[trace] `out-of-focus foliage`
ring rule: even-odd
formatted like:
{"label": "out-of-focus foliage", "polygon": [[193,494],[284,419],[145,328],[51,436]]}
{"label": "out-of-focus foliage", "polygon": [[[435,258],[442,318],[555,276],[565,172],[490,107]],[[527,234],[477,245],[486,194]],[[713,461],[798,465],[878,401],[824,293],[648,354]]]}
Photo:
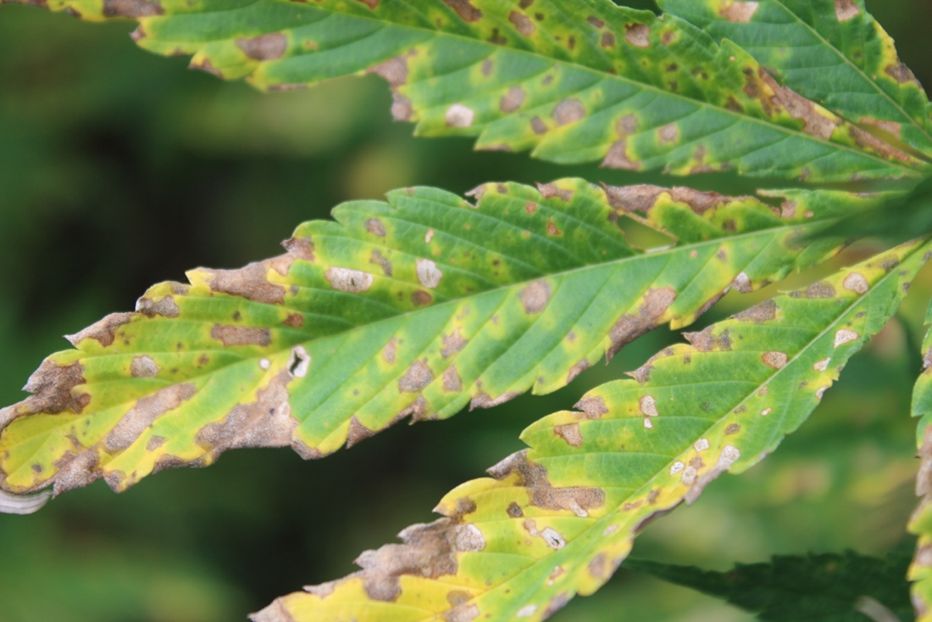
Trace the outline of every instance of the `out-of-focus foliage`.
{"label": "out-of-focus foliage", "polygon": [[918,536],[915,557],[909,571],[910,580],[914,581],[913,594],[919,621],[926,622],[932,619],[932,423],[930,419],[932,415],[932,302],[926,312],[925,325],[926,332],[922,344],[923,369],[918,378],[912,394],[912,416],[919,418],[917,429],[917,444],[921,461],[916,484],[916,494],[921,497],[919,506],[912,516],[908,527],[910,532]]}
{"label": "out-of-focus foliage", "polygon": [[[415,141],[388,119],[389,97],[376,79],[330,83],[326,90],[261,96],[240,84],[225,83],[131,48],[126,24],[93,25],[24,7],[5,7],[0,27],[0,213],[0,261],[25,268],[0,273],[1,402],[19,400],[21,381],[61,339],[113,308],[125,308],[151,281],[179,278],[192,263],[231,267],[275,252],[283,231],[347,198],[380,196],[389,189],[423,182],[461,193],[489,179],[513,179],[528,183],[572,174],[626,184],[634,180],[630,173],[548,165],[511,154],[472,154],[466,140]],[[117,498],[101,484],[73,494],[29,520],[0,516],[0,533],[15,562],[0,564],[0,596],[11,622],[35,622],[24,604],[41,603],[43,619],[160,622],[180,620],[182,610],[199,611],[198,620],[223,622],[260,607],[286,587],[326,579],[349,570],[346,553],[391,540],[398,526],[427,518],[424,509],[444,491],[518,446],[516,435],[539,414],[565,407],[587,389],[636,367],[670,340],[662,331],[631,344],[609,367],[599,367],[551,397],[524,397],[491,413],[475,413],[440,424],[395,430],[323,463],[304,463],[286,452],[248,451],[228,456],[210,470],[166,473]],[[701,502],[654,524],[639,540],[639,554],[707,568],[723,559],[758,560],[774,554],[857,546],[880,554],[897,541],[913,504],[914,432],[907,399],[924,308],[916,303],[931,291],[927,273],[915,286],[900,320],[881,333],[850,365],[811,421],[763,465],[737,478],[722,478],[708,488]],[[734,622],[751,618],[703,596],[625,571],[595,599],[583,599],[555,621]],[[932,83],[925,31],[932,18],[932,7],[924,0],[867,2],[875,16],[897,37],[898,49],[923,83]],[[758,186],[723,174],[693,178],[695,186],[738,194]],[[117,577],[135,576],[145,566],[145,584],[97,599]],[[757,294],[726,298],[721,313],[746,307]],[[74,245],[98,239],[94,253],[77,259]],[[401,497],[383,486],[381,477],[406,481]],[[651,174],[649,181],[671,184],[671,180]]]}
{"label": "out-of-focus foliage", "polygon": [[914,614],[908,588],[903,579],[908,565],[912,547],[900,546],[882,558],[871,557],[848,551],[840,554],[830,553],[773,557],[771,561],[753,564],[740,564],[726,572],[707,571],[695,567],[671,565],[630,559],[627,563],[628,569],[648,573],[668,581],[722,598],[757,615],[758,619],[768,622],[888,622],[912,620]]}

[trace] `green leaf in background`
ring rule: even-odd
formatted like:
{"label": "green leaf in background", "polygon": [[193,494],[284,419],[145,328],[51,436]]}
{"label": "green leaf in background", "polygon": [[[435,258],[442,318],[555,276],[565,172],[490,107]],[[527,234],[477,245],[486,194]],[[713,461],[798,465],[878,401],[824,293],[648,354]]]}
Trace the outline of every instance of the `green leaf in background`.
{"label": "green leaf in background", "polygon": [[904,145],[927,161],[932,153],[932,107],[923,88],[909,69],[899,59],[894,42],[882,27],[868,12],[863,0],[658,0],[663,9],[704,29],[716,39],[727,38],[737,43],[789,87],[893,144]]}
{"label": "green leaf in background", "polygon": [[708,571],[688,566],[678,566],[642,560],[628,560],[625,565],[629,570],[647,573],[670,582],[722,598],[735,605],[758,615],[759,619],[766,622],[908,622],[914,616],[908,590],[903,580],[909,563],[909,549],[900,547],[882,559],[851,552],[792,556],[774,556],[770,563],[738,564],[728,572]]}
{"label": "green leaf in background", "polygon": [[913,599],[920,622],[929,622],[932,618],[932,302],[927,309],[925,322],[927,329],[922,345],[923,353],[923,370],[916,382],[913,394],[912,407],[912,415],[919,418],[917,429],[917,443],[921,460],[916,483],[916,493],[922,498],[909,523],[909,531],[918,536],[916,556],[909,570],[909,577],[913,584]]}
{"label": "green leaf in background", "polygon": [[257,622],[336,620],[412,622],[418,620],[544,620],[578,594],[590,595],[603,585],[630,551],[634,538],[651,520],[697,498],[708,483],[726,471],[741,473],[768,455],[810,415],[851,356],[891,318],[932,245],[913,243],[877,256],[803,289],[768,301],[690,336],[691,345],[679,344],[663,350],[632,374],[633,379],[611,382],[590,392],[577,405],[579,410],[554,413],[531,425],[521,437],[531,448],[514,454],[489,470],[492,477],[467,482],[449,493],[436,508],[444,517],[428,525],[413,525],[399,534],[403,542],[364,553],[357,560],[361,570],[341,580],[285,596],[252,618]]}
{"label": "green leaf in background", "polygon": [[851,214],[833,225],[813,234],[814,239],[824,236],[852,240],[868,238],[882,240],[889,244],[897,244],[932,234],[932,177],[927,177],[909,192],[891,192],[876,195],[877,201],[875,205],[861,212]]}
{"label": "green leaf in background", "polygon": [[[104,477],[112,488],[121,491],[152,472],[176,465],[208,465],[229,448],[290,445],[305,458],[320,457],[357,442],[409,416],[416,420],[450,417],[467,405],[484,408],[500,404],[532,388],[537,394],[554,391],[634,338],[662,324],[687,325],[732,286],[745,292],[827,257],[837,244],[826,240],[802,250],[794,244],[803,234],[872,201],[839,192],[783,192],[778,207],[751,197],[727,197],[680,188],[597,187],[575,178],[533,188],[516,184],[488,184],[477,189],[475,204],[435,188],[411,188],[390,193],[387,202],[363,201],[344,204],[333,211],[337,222],[313,221],[300,226],[286,244],[287,254],[236,270],[191,270],[188,284],[165,283],[154,286],[139,300],[137,312],[114,314],[69,339],[76,348],[47,358],[26,386],[33,396],[0,412],[0,486],[9,493],[29,493],[51,486],[57,494]],[[664,245],[642,250],[625,238],[624,225],[637,225]],[[19,509],[8,499],[3,505],[23,513],[41,500],[21,501]]]}
{"label": "green leaf in background", "polygon": [[325,0],[309,3],[274,0],[50,0],[49,9],[70,11],[90,20],[131,16],[140,22],[134,37],[143,48],[165,55],[193,55],[192,65],[228,79],[245,78],[261,89],[276,90],[298,88],[343,75],[374,73],[388,80],[394,92],[393,116],[414,123],[422,136],[458,135],[477,137],[478,148],[513,151],[531,150],[536,157],[560,163],[601,162],[605,167],[629,170],[663,170],[676,174],[731,170],[745,175],[801,180],[813,183],[911,177],[928,168],[929,162],[864,130],[776,82],[748,52],[729,42],[719,43],[679,18],[614,6],[609,0],[541,0],[525,5],[492,0],[419,0],[412,2]]}

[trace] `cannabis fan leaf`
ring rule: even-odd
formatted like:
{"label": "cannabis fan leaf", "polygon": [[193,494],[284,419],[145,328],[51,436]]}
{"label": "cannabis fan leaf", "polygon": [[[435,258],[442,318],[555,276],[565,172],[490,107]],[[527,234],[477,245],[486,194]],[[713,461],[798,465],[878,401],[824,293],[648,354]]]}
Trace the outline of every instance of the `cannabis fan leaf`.
{"label": "cannabis fan leaf", "polygon": [[[928,159],[883,139],[778,83],[749,53],[731,42],[715,40],[678,17],[617,7],[608,0],[538,0],[530,4],[487,0],[423,0],[416,2],[324,0],[309,3],[280,0],[51,0],[48,6],[94,20],[115,17],[134,17],[140,25],[133,36],[142,47],[158,53],[192,55],[192,65],[225,78],[244,78],[267,90],[298,88],[330,78],[357,73],[377,73],[389,82],[394,92],[393,116],[416,123],[419,135],[475,135],[479,149],[532,150],[536,157],[562,163],[601,162],[605,167],[632,170],[664,169],[676,175],[730,169],[746,175],[824,182],[912,176],[928,168]],[[893,104],[894,111],[876,110],[880,122],[901,109]],[[922,106],[914,92],[908,104],[910,111]],[[879,88],[875,95],[884,102],[893,97]],[[896,97],[906,98],[907,84]],[[894,62],[888,48],[884,62]]]}
{"label": "cannabis fan leaf", "polygon": [[762,459],[809,416],[849,358],[894,314],[912,277],[924,263],[932,244],[911,244],[871,259],[799,291],[777,297],[689,336],[690,342],[661,351],[627,380],[612,382],[589,392],[577,405],[579,410],[554,413],[531,425],[521,436],[531,449],[510,456],[488,471],[492,477],[471,481],[455,489],[437,505],[444,517],[431,524],[411,526],[400,534],[403,542],[365,553],[356,561],[363,569],[343,580],[284,597],[253,618],[258,622],[325,619],[366,621],[387,619],[402,620],[546,619],[575,595],[595,592],[629,553],[634,537],[653,518],[697,498],[708,483],[726,471],[741,473]]}
{"label": "cannabis fan leaf", "polygon": [[[477,189],[475,204],[434,188],[413,188],[390,193],[388,201],[347,203],[333,210],[337,222],[307,222],[285,243],[287,254],[236,270],[193,270],[188,284],[162,283],[140,298],[137,312],[114,314],[70,338],[76,348],[49,357],[26,386],[35,395],[0,413],[0,480],[8,491],[29,492],[51,485],[59,493],[102,477],[120,491],[154,470],[178,464],[210,464],[223,450],[248,446],[292,446],[304,457],[319,457],[356,442],[408,416],[418,419],[448,418],[466,406],[491,407],[532,388],[539,394],[559,389],[592,364],[644,332],[662,324],[686,325],[733,285],[745,291],[823,258],[835,245],[826,240],[802,253],[793,241],[846,211],[872,202],[830,192],[788,192],[774,208],[761,200],[647,186],[600,188],[579,180],[562,180],[536,189],[515,184],[491,184]],[[635,222],[652,227],[666,245],[646,253],[625,239],[623,225]]]}
{"label": "cannabis fan leaf", "polygon": [[[792,293],[779,294],[662,350],[630,376],[590,390],[572,409],[547,415],[523,431],[527,449],[503,459],[489,474],[452,490],[437,506],[441,519],[402,531],[401,542],[363,553],[354,575],[281,598],[253,617],[256,622],[544,620],[578,594],[590,595],[609,579],[649,521],[693,500],[722,472],[740,473],[763,459],[808,418],[851,356],[893,316],[913,279],[930,257],[928,202],[932,162],[932,105],[888,36],[859,0],[659,0],[663,15],[620,7],[607,0],[42,0],[43,6],[93,21],[133,18],[137,44],[158,54],[190,56],[191,66],[271,92],[306,87],[340,76],[377,75],[390,83],[394,118],[415,123],[418,136],[471,136],[479,149],[523,152],[551,162],[683,175],[727,171],[783,187],[738,197],[683,187],[611,186],[569,178],[534,187],[510,182],[485,184],[465,198],[429,186],[395,190],[383,201],[355,201],[336,207],[333,220],[303,223],[285,243],[285,253],[238,269],[195,269],[181,282],[159,283],[140,297],[135,312],[117,313],[70,337],[72,348],[49,356],[26,384],[27,399],[0,411],[0,512],[33,513],[51,496],[103,479],[119,492],[164,467],[209,465],[228,449],[290,446],[306,459],[324,457],[401,422],[449,418],[465,408],[491,408],[526,392],[552,393],[648,330],[688,326],[730,290],[748,292],[831,258],[848,239],[875,235],[907,242]],[[920,419],[920,505],[910,527],[921,539],[911,571],[917,608],[926,619],[932,590],[930,375],[926,368],[916,386],[913,411]]]}

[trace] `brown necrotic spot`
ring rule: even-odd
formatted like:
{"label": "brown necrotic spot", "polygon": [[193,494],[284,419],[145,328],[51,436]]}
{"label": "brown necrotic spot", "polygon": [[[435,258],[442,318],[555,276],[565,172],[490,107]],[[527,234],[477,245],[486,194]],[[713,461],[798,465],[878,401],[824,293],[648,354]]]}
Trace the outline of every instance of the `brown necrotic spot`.
{"label": "brown necrotic spot", "polygon": [[430,384],[433,380],[434,376],[426,358],[414,362],[398,382],[399,391],[404,392],[415,393],[420,391]]}
{"label": "brown necrotic spot", "polygon": [[283,322],[284,325],[293,328],[299,328],[303,327],[304,323],[304,317],[299,313],[289,313]]}
{"label": "brown necrotic spot", "polygon": [[458,14],[461,19],[467,22],[474,22],[480,19],[483,15],[482,11],[475,7],[470,0],[444,0],[444,2]]}
{"label": "brown necrotic spot", "polygon": [[525,100],[525,90],[519,86],[511,86],[501,99],[499,106],[502,113],[511,113],[519,109]]}
{"label": "brown necrotic spot", "polygon": [[553,111],[553,117],[558,125],[565,125],[579,121],[585,117],[586,111],[582,103],[577,98],[570,98],[564,100],[557,104]]}
{"label": "brown necrotic spot", "polygon": [[498,481],[513,477],[517,480],[517,484],[526,488],[532,505],[545,509],[570,511],[580,517],[587,517],[589,511],[602,506],[606,500],[603,489],[591,487],[553,487],[548,478],[546,469],[542,465],[529,461],[526,450],[513,454],[488,470],[489,474]]}
{"label": "brown necrotic spot", "polygon": [[615,323],[610,332],[610,345],[606,353],[609,358],[613,357],[620,348],[645,332],[654,328],[661,320],[676,297],[676,291],[670,287],[663,287],[650,289],[645,296],[637,314],[624,314]]}
{"label": "brown necrotic spot", "polygon": [[451,392],[459,392],[462,388],[462,382],[455,365],[452,365],[445,370],[442,377],[444,390]]}
{"label": "brown necrotic spot", "polygon": [[389,364],[394,364],[396,360],[397,346],[397,338],[391,338],[384,347],[382,351],[382,357],[385,362]]}
{"label": "brown necrotic spot", "polygon": [[148,396],[139,399],[133,407],[125,414],[109,433],[105,441],[105,446],[109,452],[123,451],[129,447],[161,416],[176,409],[196,394],[197,388],[192,384],[187,383],[168,387]]}
{"label": "brown necrotic spot", "polygon": [[353,416],[350,420],[347,432],[347,438],[346,447],[350,448],[363,441],[364,440],[373,436],[374,432],[361,423],[357,417]]}
{"label": "brown necrotic spot", "polygon": [[508,17],[509,21],[513,24],[520,34],[526,37],[533,35],[536,28],[532,20],[522,13],[515,11],[511,11]]}
{"label": "brown necrotic spot", "polygon": [[762,353],[761,359],[764,364],[774,369],[781,369],[787,364],[788,360],[787,354],[783,352],[773,351]]}
{"label": "brown necrotic spot", "polygon": [[33,394],[19,405],[0,410],[0,430],[15,417],[29,414],[44,413],[54,414],[65,412],[81,413],[91,400],[90,395],[77,391],[78,386],[85,384],[84,367],[78,362],[67,365],[60,365],[47,358],[27,381],[24,390]]}
{"label": "brown necrotic spot", "polygon": [[236,44],[243,52],[248,57],[254,60],[265,61],[281,58],[284,54],[287,48],[287,38],[281,33],[270,33],[251,38],[241,38],[236,40]]}
{"label": "brown necrotic spot", "polygon": [[835,0],[835,11],[838,21],[845,22],[850,20],[860,14],[860,9],[854,0]]}
{"label": "brown necrotic spot", "polygon": [[[150,317],[160,316],[165,317],[178,317],[180,314],[180,310],[173,296],[165,296],[156,300],[146,297],[142,297],[137,300],[135,308],[136,311]],[[172,284],[178,286],[176,293],[182,295],[188,291],[189,287],[179,284]]]}
{"label": "brown necrotic spot", "polygon": [[730,22],[739,23],[749,23],[759,8],[759,2],[755,1],[735,1],[728,3],[719,10],[720,15]]}
{"label": "brown necrotic spot", "polygon": [[206,425],[199,431],[196,437],[198,444],[212,451],[215,456],[228,449],[251,447],[284,447],[292,443],[293,432],[297,422],[291,415],[287,385],[293,379],[287,371],[282,371],[270,381],[268,385],[258,391],[255,402],[236,405],[226,417],[217,422]]}
{"label": "brown necrotic spot", "polygon": [[790,296],[797,297],[801,297],[815,299],[823,299],[834,298],[837,293],[833,285],[825,281],[820,281],[812,284],[804,290],[800,292],[793,292]]}
{"label": "brown necrotic spot", "polygon": [[679,129],[676,123],[672,123],[659,128],[658,133],[661,142],[669,144],[674,143],[679,139]]}
{"label": "brown necrotic spot", "polygon": [[465,347],[468,341],[462,334],[459,328],[455,328],[451,333],[447,334],[442,337],[442,348],[441,353],[444,358],[447,358],[460,351]]}
{"label": "brown necrotic spot", "polygon": [[630,44],[636,47],[643,48],[649,47],[650,43],[650,31],[648,26],[644,24],[626,24],[625,40]]}
{"label": "brown necrotic spot", "polygon": [[567,373],[567,378],[566,382],[569,383],[576,379],[577,377],[589,368],[590,365],[587,359],[581,359],[570,368]]}
{"label": "brown necrotic spot", "polygon": [[427,259],[417,259],[416,264],[416,273],[419,281],[425,288],[434,289],[439,285],[444,273],[439,269],[434,261]]}
{"label": "brown necrotic spot", "polygon": [[380,266],[384,275],[389,277],[393,275],[393,266],[390,260],[386,257],[378,249],[373,249],[370,256],[370,263]]}
{"label": "brown necrotic spot", "polygon": [[135,18],[156,16],[164,13],[161,3],[156,0],[104,0],[103,5],[103,12],[106,17],[120,17]]}
{"label": "brown necrotic spot", "polygon": [[918,81],[912,71],[903,63],[898,62],[890,65],[885,69],[885,73],[901,84],[903,84]]}
{"label": "brown necrotic spot", "polygon": [[365,225],[368,232],[379,237],[386,237],[386,230],[381,220],[375,218],[371,218],[366,221]]}
{"label": "brown necrotic spot", "polygon": [[411,300],[413,304],[417,307],[421,307],[429,305],[433,302],[433,297],[429,292],[422,290],[417,290],[411,294]]}
{"label": "brown necrotic spot", "polygon": [[337,290],[350,293],[359,293],[367,291],[373,285],[373,276],[366,272],[347,268],[337,267],[331,267],[326,270],[325,277],[330,285]]}
{"label": "brown necrotic spot", "polygon": [[735,319],[759,323],[771,321],[776,318],[777,304],[772,300],[767,300],[735,315]]}
{"label": "brown necrotic spot", "polygon": [[130,313],[115,313],[109,315],[81,331],[73,335],[65,336],[74,347],[78,347],[84,340],[91,339],[98,341],[101,346],[108,347],[114,343],[118,330],[122,327],[134,320],[134,314]]}
{"label": "brown necrotic spot", "polygon": [[151,357],[144,355],[134,357],[131,363],[131,375],[135,377],[142,377],[146,378],[156,376],[159,372],[159,366]]}
{"label": "brown necrotic spot", "polygon": [[720,351],[730,350],[732,346],[730,336],[729,330],[724,330],[720,333],[715,332],[714,324],[699,332],[684,333],[684,337],[688,340],[691,345],[701,352]]}
{"label": "brown necrotic spot", "polygon": [[[484,391],[479,390],[479,392],[471,398],[469,407],[470,411],[475,410],[480,408],[487,409],[495,407],[505,403],[517,397],[519,393],[512,391],[506,392],[496,397],[490,395]],[[481,387],[481,382],[477,382],[477,387]]]}
{"label": "brown necrotic spot", "polygon": [[443,518],[429,524],[413,525],[399,534],[403,544],[389,544],[378,549],[364,552],[355,562],[363,569],[357,574],[362,580],[365,591],[371,599],[384,602],[393,602],[401,595],[400,578],[405,575],[433,579],[456,574],[458,568],[457,553],[481,551],[486,545],[481,531],[475,525],[459,523],[450,518]]}
{"label": "brown necrotic spot", "polygon": [[211,333],[212,338],[221,342],[226,347],[255,345],[260,346],[268,346],[271,341],[270,329],[264,328],[245,327],[230,325],[222,325],[218,324],[213,326]]}
{"label": "brown necrotic spot", "polygon": [[583,398],[575,404],[574,408],[576,408],[583,412],[588,419],[597,419],[607,414],[609,410],[604,399],[598,396],[588,396]]}
{"label": "brown necrotic spot", "polygon": [[572,423],[555,426],[553,430],[555,435],[562,439],[568,444],[574,447],[581,447],[583,440],[580,430],[580,427],[578,423]]}
{"label": "brown necrotic spot", "polygon": [[289,253],[270,260],[250,264],[243,268],[236,270],[203,270],[209,276],[211,289],[217,292],[243,297],[253,301],[271,304],[281,304],[284,300],[286,292],[284,287],[271,283],[268,278],[269,271],[273,270],[282,275],[286,275],[295,257]]}
{"label": "brown necrotic spot", "polygon": [[545,281],[539,280],[533,282],[521,290],[519,295],[523,306],[526,313],[531,314],[539,313],[545,309],[551,298],[551,290],[549,284]]}

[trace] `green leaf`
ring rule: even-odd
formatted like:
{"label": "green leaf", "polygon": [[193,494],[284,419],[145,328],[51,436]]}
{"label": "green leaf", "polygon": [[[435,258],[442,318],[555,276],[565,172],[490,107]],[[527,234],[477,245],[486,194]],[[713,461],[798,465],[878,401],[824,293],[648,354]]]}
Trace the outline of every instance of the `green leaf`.
{"label": "green leaf", "polygon": [[913,599],[920,622],[932,622],[932,302],[930,302],[926,315],[925,322],[927,329],[923,342],[923,370],[916,382],[913,393],[912,416],[919,418],[917,429],[917,444],[921,461],[916,484],[916,494],[922,498],[909,523],[908,530],[918,536],[916,555],[909,571],[909,577],[913,584]]}
{"label": "green leaf", "polygon": [[72,11],[89,20],[125,16],[138,18],[137,43],[147,49],[164,55],[193,55],[192,65],[228,79],[245,78],[260,89],[293,89],[343,75],[375,73],[392,84],[395,118],[417,123],[417,133],[424,136],[457,135],[476,137],[478,148],[515,151],[532,150],[535,157],[566,164],[600,161],[605,167],[633,170],[664,169],[677,175],[730,169],[745,175],[804,180],[811,183],[910,177],[929,165],[777,83],[747,52],[728,42],[719,44],[698,29],[674,17],[617,7],[608,0],[539,0],[527,6],[493,0],[418,0],[411,2],[320,0],[308,4],[283,0],[49,0],[50,9]]}
{"label": "green leaf", "polygon": [[789,87],[809,98],[818,101],[841,116],[867,129],[885,141],[909,147],[927,160],[932,156],[932,107],[922,86],[899,58],[893,40],[868,12],[862,0],[657,0],[665,10],[703,28],[716,39],[725,38],[735,41]]}
{"label": "green leaf", "polygon": [[850,551],[840,554],[831,553],[800,556],[775,556],[769,563],[739,564],[728,572],[705,571],[694,567],[669,565],[655,562],[631,560],[626,563],[626,568],[648,573],[670,582],[723,598],[733,604],[758,615],[758,619],[769,622],[878,622],[909,621],[913,617],[908,588],[903,580],[909,563],[909,550],[902,547],[882,559],[863,555]]}
{"label": "green leaf", "polygon": [[880,239],[892,245],[932,234],[932,177],[927,177],[913,189],[907,192],[889,192],[876,195],[877,203],[861,212],[851,213],[834,225],[813,234],[813,240],[823,236],[852,240],[867,238]]}
{"label": "green leaf", "polygon": [[579,410],[554,413],[531,425],[521,436],[531,449],[516,453],[489,470],[492,477],[470,481],[448,494],[436,508],[444,517],[430,524],[412,526],[401,533],[402,542],[364,553],[357,561],[362,570],[343,579],[286,596],[252,618],[257,622],[335,620],[412,622],[426,620],[543,620],[577,594],[592,594],[607,580],[631,549],[633,539],[650,520],[697,498],[705,486],[724,471],[742,472],[761,460],[808,417],[848,360],[894,313],[932,244],[910,244],[880,255],[800,291],[782,295],[690,336],[691,345],[679,344],[660,352],[628,379],[609,383],[590,392],[577,405]]}
{"label": "green leaf", "polygon": [[[168,465],[208,465],[229,448],[291,445],[302,457],[321,457],[359,441],[409,416],[415,420],[447,418],[465,407],[493,407],[531,388],[540,394],[559,389],[601,358],[657,325],[687,325],[732,286],[746,291],[824,258],[838,243],[826,240],[802,250],[794,243],[804,234],[872,200],[836,192],[784,192],[771,205],[759,199],[644,186],[600,188],[572,178],[535,188],[513,184],[490,184],[476,189],[476,204],[435,188],[411,188],[390,193],[388,202],[364,201],[340,205],[333,212],[337,222],[313,221],[297,227],[284,255],[235,270],[193,270],[188,284],[161,283],[140,298],[136,313],[115,313],[69,339],[75,347],[47,358],[25,387],[33,396],[0,412],[0,483],[7,492],[22,494],[53,486],[56,494],[102,478],[119,491]],[[640,249],[625,237],[624,226],[645,229],[663,245]]]}

